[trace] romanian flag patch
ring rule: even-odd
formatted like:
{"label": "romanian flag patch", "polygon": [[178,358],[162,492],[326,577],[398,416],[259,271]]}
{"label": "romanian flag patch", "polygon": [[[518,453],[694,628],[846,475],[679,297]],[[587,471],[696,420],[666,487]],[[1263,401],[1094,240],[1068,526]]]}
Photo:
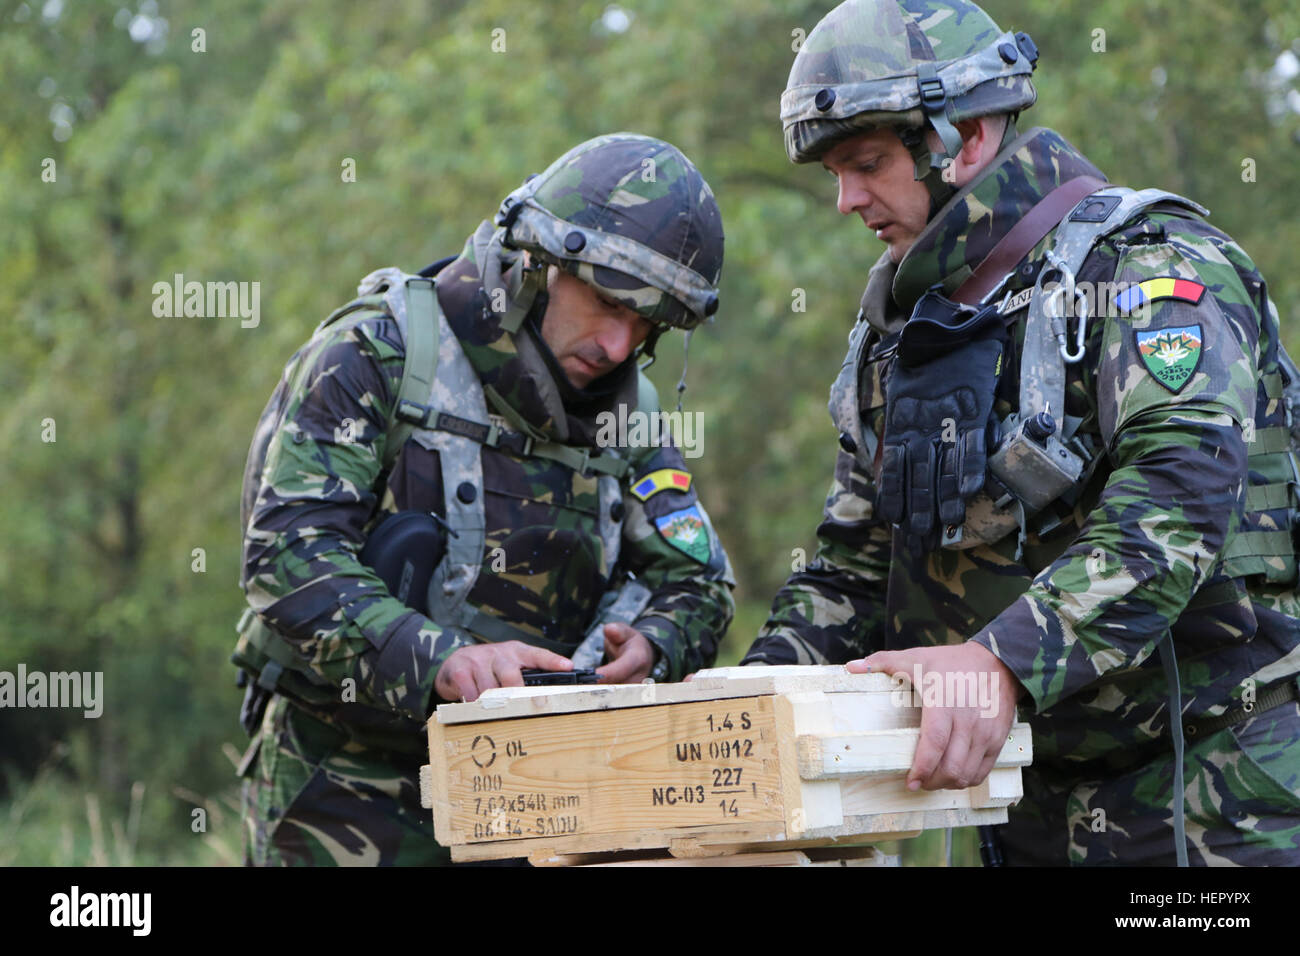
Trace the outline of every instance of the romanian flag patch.
{"label": "romanian flag patch", "polygon": [[1124,313],[1130,313],[1150,303],[1164,299],[1174,299],[1194,304],[1199,303],[1205,291],[1205,286],[1192,280],[1172,277],[1159,277],[1143,281],[1126,289],[1115,298],[1116,309]]}
{"label": "romanian flag patch", "polygon": [[632,494],[643,502],[652,496],[662,491],[671,490],[682,492],[690,491],[692,477],[688,472],[675,469],[665,468],[651,472],[643,477],[631,487]]}

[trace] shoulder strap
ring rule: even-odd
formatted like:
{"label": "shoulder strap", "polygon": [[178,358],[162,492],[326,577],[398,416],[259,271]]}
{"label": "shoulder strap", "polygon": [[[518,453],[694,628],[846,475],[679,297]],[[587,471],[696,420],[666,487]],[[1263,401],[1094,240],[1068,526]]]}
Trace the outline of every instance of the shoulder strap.
{"label": "shoulder strap", "polygon": [[421,276],[409,277],[405,282],[406,326],[405,354],[401,382],[389,419],[383,462],[385,470],[390,470],[400,451],[414,430],[416,422],[422,419],[423,403],[428,400],[437,371],[441,312],[433,279]]}
{"label": "shoulder strap", "polygon": [[[1063,296],[1075,298],[1074,279],[1092,248],[1100,238],[1114,231],[1138,213],[1158,203],[1165,203],[1182,207],[1203,216],[1209,211],[1182,196],[1155,189],[1137,191],[1124,187],[1108,187],[1086,197],[1058,226],[1053,250],[1048,254],[1049,266],[1039,271],[1030,303],[1021,362],[1018,417],[1023,421],[1048,410],[1062,422],[1062,438],[1067,441],[1078,422],[1066,423],[1064,413],[1065,365],[1079,360],[1083,355],[1069,352],[1064,316],[1047,307]],[[1049,293],[1044,291],[1044,279],[1050,277],[1055,288]],[[1081,341],[1088,316],[1079,314]]]}
{"label": "shoulder strap", "polygon": [[1094,176],[1083,175],[1063,183],[1047,194],[1008,231],[952,295],[952,301],[967,304],[979,303],[999,286],[1025,256],[1063,220],[1083,199],[1106,185],[1105,181]]}

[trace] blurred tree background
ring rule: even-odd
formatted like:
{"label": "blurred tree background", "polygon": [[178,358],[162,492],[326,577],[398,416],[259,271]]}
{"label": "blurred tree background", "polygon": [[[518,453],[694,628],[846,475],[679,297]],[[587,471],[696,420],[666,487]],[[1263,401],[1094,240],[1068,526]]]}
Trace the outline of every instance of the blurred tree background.
{"label": "blurred tree background", "polygon": [[[833,458],[834,434],[824,408],[867,272],[881,248],[857,219],[837,215],[833,182],[818,167],[791,167],[783,152],[777,105],[796,46],[832,4],[770,0],[629,0],[535,4],[514,0],[340,2],[0,1],[0,378],[0,488],[0,669],[103,671],[105,701],[98,721],[71,710],[0,710],[0,863],[238,863],[238,796],[231,765],[245,745],[229,653],[240,609],[238,490],[251,429],[288,356],[373,267],[396,264],[412,270],[454,251],[509,190],[573,144],[604,131],[631,130],[669,139],[694,159],[716,191],[728,236],[721,311],[692,341],[687,408],[705,412],[705,456],[692,467],[740,579],[740,611],[720,662],[739,659],[799,548],[811,549]],[[1300,9],[1290,0],[990,1],[984,5],[1005,29],[1028,30],[1040,46],[1039,102],[1020,124],[1056,127],[1121,184],[1170,188],[1200,200],[1261,265],[1295,347],[1300,235]],[[260,320],[154,317],[152,285],[180,273],[188,280],[260,282]],[[653,375],[667,401],[681,372],[680,336],[665,337]],[[937,834],[908,855],[933,860]],[[973,859],[966,835],[957,862]]]}

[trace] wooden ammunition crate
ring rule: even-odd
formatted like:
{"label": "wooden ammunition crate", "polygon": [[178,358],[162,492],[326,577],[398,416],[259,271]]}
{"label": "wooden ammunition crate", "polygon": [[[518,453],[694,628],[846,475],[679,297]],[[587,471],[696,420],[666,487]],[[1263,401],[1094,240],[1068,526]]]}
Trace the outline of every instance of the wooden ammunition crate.
{"label": "wooden ammunition crate", "polygon": [[677,859],[874,843],[914,835],[929,828],[1006,822],[1006,807],[1022,796],[1020,770],[1032,757],[1029,726],[1015,723],[993,772],[981,785],[963,790],[909,792],[904,784],[919,734],[920,711],[911,693],[883,674],[850,674],[841,667],[735,667],[702,671],[689,683],[499,689],[487,692],[475,703],[443,705],[429,723],[430,763],[422,777],[423,802],[432,809],[436,836],[458,861],[527,856],[535,863],[590,862],[592,854],[663,849]]}

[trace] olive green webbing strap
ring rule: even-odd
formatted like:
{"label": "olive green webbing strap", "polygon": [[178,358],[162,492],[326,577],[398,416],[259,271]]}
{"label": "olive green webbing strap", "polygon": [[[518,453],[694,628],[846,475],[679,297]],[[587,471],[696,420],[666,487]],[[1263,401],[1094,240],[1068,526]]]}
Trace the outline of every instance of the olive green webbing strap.
{"label": "olive green webbing strap", "polygon": [[439,333],[441,317],[434,281],[423,277],[411,277],[406,280],[406,340],[402,378],[389,421],[383,459],[384,469],[390,469],[401,449],[415,429],[415,423],[405,415],[414,414],[417,419],[423,417],[423,405],[429,400],[438,363]]}
{"label": "olive green webbing strap", "polygon": [[463,626],[475,636],[493,643],[515,640],[545,649],[566,657],[574,650],[574,644],[554,641],[512,625],[501,619],[469,605],[463,605],[460,616],[463,622]]}
{"label": "olive green webbing strap", "polygon": [[1184,743],[1181,702],[1181,689],[1171,631],[1167,631],[1157,647],[1168,688],[1169,726],[1174,745],[1175,759],[1173,786],[1175,845],[1178,867],[1188,867],[1185,831],[1185,797],[1183,764],[1184,754]]}
{"label": "olive green webbing strap", "polygon": [[269,658],[263,666],[256,679],[257,685],[268,691],[275,691],[281,675],[286,670],[295,671],[313,683],[322,684],[321,678],[311,671],[286,641],[249,607],[244,612],[236,626],[237,632],[255,648]]}
{"label": "olive green webbing strap", "polygon": [[483,389],[485,396],[497,413],[507,420],[513,429],[527,436],[531,440],[524,455],[556,461],[580,473],[595,472],[621,478],[626,475],[630,467],[628,462],[610,455],[591,456],[590,449],[564,445],[553,441],[525,420],[492,386],[484,384]]}

